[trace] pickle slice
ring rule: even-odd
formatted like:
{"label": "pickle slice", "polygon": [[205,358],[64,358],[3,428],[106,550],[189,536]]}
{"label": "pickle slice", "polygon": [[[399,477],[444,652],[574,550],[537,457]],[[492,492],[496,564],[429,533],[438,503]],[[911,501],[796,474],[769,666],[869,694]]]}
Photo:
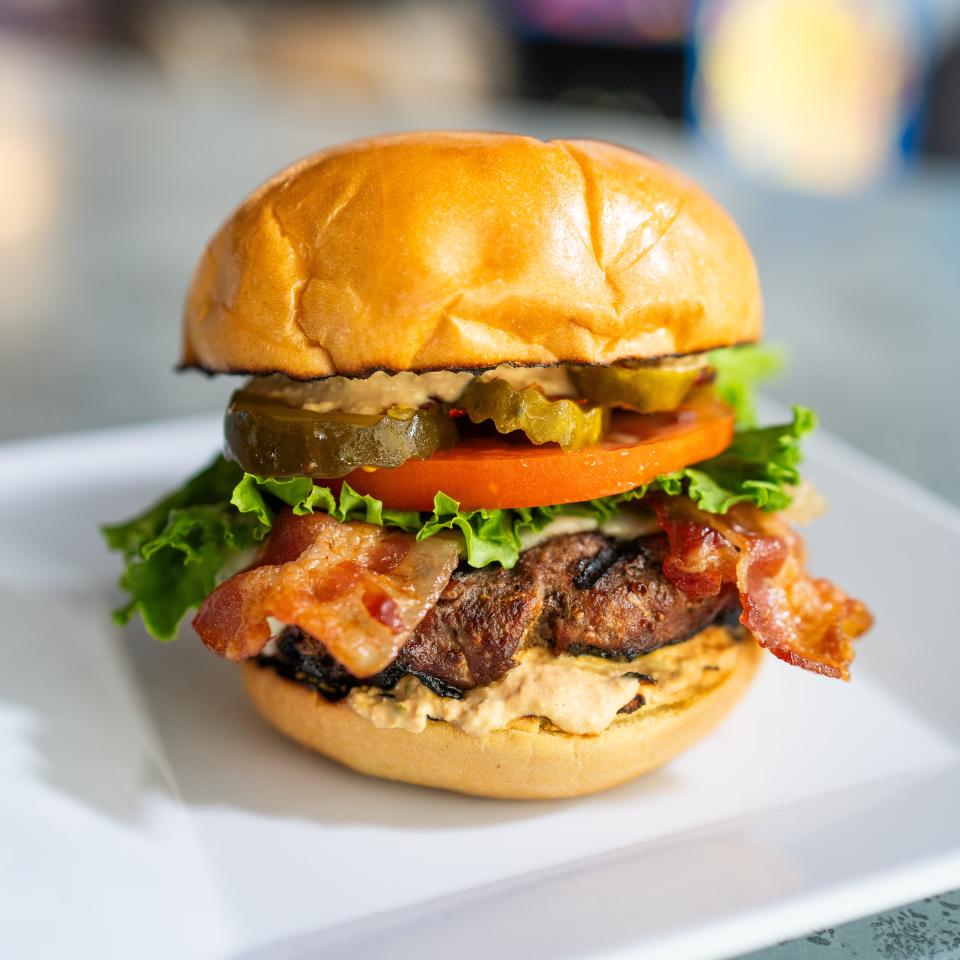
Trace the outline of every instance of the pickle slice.
{"label": "pickle slice", "polygon": [[243,389],[234,393],[225,416],[226,454],[246,471],[263,476],[308,476],[322,478],[342,477],[361,467],[395,467],[412,458],[426,458],[438,450],[451,448],[457,441],[459,435],[446,407],[434,404],[420,409],[392,407],[382,414],[319,413],[284,404],[255,391]]}
{"label": "pickle slice", "polygon": [[533,444],[556,442],[566,451],[578,449],[598,442],[604,434],[608,420],[608,411],[600,407],[584,407],[570,399],[549,400],[538,386],[530,386],[518,391],[504,381],[473,379],[456,403],[474,423],[491,420],[499,433],[508,433],[517,430],[522,431]]}
{"label": "pickle slice", "polygon": [[705,365],[677,366],[632,366],[617,364],[609,366],[573,366],[569,368],[570,376],[580,395],[593,403],[606,406],[625,407],[641,413],[648,413],[674,410],[680,405],[701,374]]}

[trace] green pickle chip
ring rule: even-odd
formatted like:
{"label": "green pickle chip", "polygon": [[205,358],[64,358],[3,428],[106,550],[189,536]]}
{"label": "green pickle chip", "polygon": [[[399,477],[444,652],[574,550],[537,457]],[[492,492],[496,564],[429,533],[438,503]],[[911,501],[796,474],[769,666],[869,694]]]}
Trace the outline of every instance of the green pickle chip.
{"label": "green pickle chip", "polygon": [[361,467],[395,467],[412,458],[427,458],[436,451],[453,447],[459,435],[445,405],[435,404],[421,408],[392,407],[384,413],[371,415],[334,412],[321,413],[286,404],[274,397],[243,389],[233,394],[225,418],[226,452],[247,472],[262,476],[307,476],[323,478],[342,477]]}
{"label": "green pickle chip", "polygon": [[569,368],[571,378],[579,393],[590,402],[607,406],[625,407],[640,413],[648,413],[673,410],[680,405],[702,372],[702,367],[636,366],[617,364],[609,366],[578,366]]}
{"label": "green pickle chip", "polygon": [[585,407],[570,399],[548,399],[537,385],[518,390],[501,380],[483,380],[478,378],[470,382],[456,404],[475,423],[491,420],[499,433],[522,431],[533,444],[558,443],[566,452],[596,443],[602,438],[608,423],[608,411],[601,407]]}
{"label": "green pickle chip", "polygon": [[[421,407],[393,406],[381,413],[316,412],[260,385],[249,384],[233,395],[225,417],[226,453],[249,473],[264,476],[342,477],[361,467],[395,467],[412,458],[422,459],[455,445],[459,437],[447,405],[435,402]],[[523,432],[533,444],[557,443],[566,452],[599,443],[608,427],[611,408],[622,407],[644,413],[671,410],[679,406],[699,377],[703,366],[664,366],[617,364],[609,366],[569,366],[568,372],[579,399],[548,398],[536,383],[518,390],[502,379],[473,378],[455,404],[475,423],[490,421],[499,433]]]}

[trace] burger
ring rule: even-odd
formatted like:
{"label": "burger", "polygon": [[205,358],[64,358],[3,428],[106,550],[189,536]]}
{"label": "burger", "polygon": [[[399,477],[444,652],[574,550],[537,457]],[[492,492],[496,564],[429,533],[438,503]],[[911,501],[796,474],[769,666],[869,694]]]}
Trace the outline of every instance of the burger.
{"label": "burger", "polygon": [[134,520],[103,528],[107,543],[124,554],[122,623],[138,614],[153,637],[171,639],[186,614],[207,649],[240,665],[243,682],[259,714],[289,737],[361,773],[477,795],[514,798],[569,797],[607,788],[656,768],[707,734],[745,692],[765,650],[792,667],[847,680],[854,639],[871,626],[868,610],[829,581],[809,576],[797,524],[817,513],[818,498],[798,475],[801,438],[815,426],[812,412],[796,406],[788,423],[757,427],[751,389],[778,361],[760,346],[761,300],[755,264],[740,231],[716,203],[682,175],[642,154],[608,143],[485,133],[433,132],[361,140],[318,153],[287,168],[253,192],[221,227],[200,259],[185,301],[181,368],[243,378],[226,409],[224,454]]}

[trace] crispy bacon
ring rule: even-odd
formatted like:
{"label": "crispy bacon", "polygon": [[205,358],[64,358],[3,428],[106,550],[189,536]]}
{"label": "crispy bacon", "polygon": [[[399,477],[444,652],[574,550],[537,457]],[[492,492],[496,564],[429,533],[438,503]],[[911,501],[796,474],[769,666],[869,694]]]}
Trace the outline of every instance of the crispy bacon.
{"label": "crispy bacon", "polygon": [[331,655],[356,677],[370,676],[385,668],[435,602],[458,562],[456,541],[440,536],[418,543],[413,536],[364,523],[342,523],[322,513],[298,517],[289,512],[279,515],[256,565],[219,585],[202,603],[192,623],[207,647],[235,662],[261,653],[270,636],[269,616],[322,638]]}
{"label": "crispy bacon", "polygon": [[741,621],[762,645],[783,661],[826,676],[847,679],[854,654],[852,640],[868,630],[874,619],[862,603],[849,597],[828,580],[811,578],[806,571],[804,540],[775,514],[765,513],[748,504],[737,504],[725,515],[706,514],[684,497],[654,497],[650,501],[670,544],[670,553],[664,564],[664,573],[673,584],[693,599],[715,596],[725,583],[736,583],[743,611]]}

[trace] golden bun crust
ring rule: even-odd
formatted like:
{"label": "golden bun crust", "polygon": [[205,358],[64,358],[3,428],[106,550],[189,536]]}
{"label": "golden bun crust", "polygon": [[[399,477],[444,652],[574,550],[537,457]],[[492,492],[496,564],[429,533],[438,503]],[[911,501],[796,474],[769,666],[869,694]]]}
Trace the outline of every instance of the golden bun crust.
{"label": "golden bun crust", "polygon": [[185,307],[181,365],[215,372],[282,373],[300,379],[390,371],[493,367],[499,364],[599,363],[689,353],[758,339],[761,328],[761,302],[756,268],[746,242],[728,215],[706,194],[680,174],[646,156],[613,144],[584,140],[548,141],[510,134],[437,132],[396,135],[357,141],[312,155],[284,170],[251,194],[212,239],[197,266]]}
{"label": "golden bun crust", "polygon": [[281,677],[274,669],[249,661],[240,666],[245,687],[259,713],[278,730],[307,747],[366,775],[481,796],[517,799],[541,799],[579,796],[613,787],[659,767],[709,733],[721,721],[749,685],[762,654],[754,639],[748,638],[736,645],[737,655],[733,668],[708,690],[698,689],[679,703],[641,710],[620,718],[602,734],[594,736],[567,734],[547,725],[520,722],[476,738],[443,721],[431,721],[422,733],[377,728],[343,702],[331,703],[306,686]]}

